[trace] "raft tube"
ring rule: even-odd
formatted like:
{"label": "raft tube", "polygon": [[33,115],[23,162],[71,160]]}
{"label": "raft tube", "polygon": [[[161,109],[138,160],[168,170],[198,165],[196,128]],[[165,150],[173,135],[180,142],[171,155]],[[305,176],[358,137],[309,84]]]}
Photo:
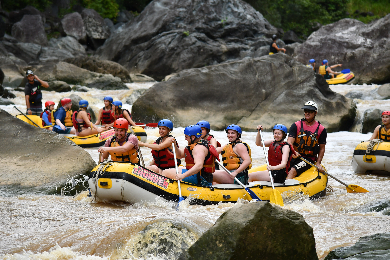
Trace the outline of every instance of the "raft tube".
{"label": "raft tube", "polygon": [[[160,197],[169,201],[178,202],[179,198],[178,187],[178,182],[158,174],[141,166],[128,163],[115,162],[109,161],[100,164],[93,169],[90,174],[89,185],[92,196],[102,201],[122,201],[131,203],[150,202],[155,202],[156,198]],[[191,198],[189,202],[191,204],[205,205],[216,204],[223,202],[235,203],[239,200],[252,200],[251,196],[240,185],[232,184],[220,184],[209,187],[198,186],[182,181],[180,182],[181,192],[181,196],[185,198]],[[293,196],[297,194],[304,194],[311,198],[317,198],[326,195],[327,176],[319,172],[313,167],[308,170],[286,184],[275,184],[275,188],[285,197]],[[254,182],[247,185],[261,200],[269,201],[272,190],[272,186],[270,182],[260,181],[262,182]],[[252,171],[266,170],[266,164],[251,170]]]}
{"label": "raft tube", "polygon": [[351,73],[342,74],[338,74],[335,78],[331,79],[326,79],[327,83],[330,85],[341,84],[345,84],[349,82],[355,78],[354,73],[350,72]]}
{"label": "raft tube", "polygon": [[[387,172],[390,176],[390,142],[380,142],[374,141],[370,146],[370,141],[366,141],[357,145],[354,151],[352,161],[352,165],[354,172],[359,173],[365,173],[368,171],[376,171]],[[367,151],[367,147],[371,146],[373,148]]]}

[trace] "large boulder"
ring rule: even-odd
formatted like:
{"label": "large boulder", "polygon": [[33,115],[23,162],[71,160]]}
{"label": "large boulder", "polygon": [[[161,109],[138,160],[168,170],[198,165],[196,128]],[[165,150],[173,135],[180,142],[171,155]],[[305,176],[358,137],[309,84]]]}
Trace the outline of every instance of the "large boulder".
{"label": "large boulder", "polygon": [[0,185],[42,186],[63,184],[71,177],[89,173],[96,164],[88,153],[83,149],[66,138],[51,131],[40,129],[14,117],[5,111],[0,109],[0,136],[0,146],[7,149],[1,155],[0,162],[2,166],[2,170],[0,174]]}
{"label": "large boulder", "polygon": [[110,31],[104,20],[95,10],[91,9],[83,9],[82,13],[81,14],[86,29],[87,39],[87,43],[92,49],[96,49],[102,45],[103,45],[104,41],[110,36]]}
{"label": "large boulder", "polygon": [[297,48],[295,53],[298,60],[306,64],[309,59],[313,58],[319,61],[327,59],[330,65],[337,64],[343,64],[342,69],[349,68],[355,73],[356,83],[390,83],[390,14],[382,18],[374,21],[369,24],[365,24],[357,20],[351,19],[343,19],[335,23],[324,26],[317,31],[311,34],[307,41]]}
{"label": "large boulder", "polygon": [[314,74],[312,70],[294,59],[284,54],[277,54],[254,58],[247,58],[242,60],[196,69],[184,70],[171,77],[168,81],[157,83],[153,86],[133,104],[132,110],[135,121],[150,122],[169,117],[178,126],[188,126],[200,120],[208,120],[214,129],[222,129],[231,124],[239,124],[243,129],[254,130],[258,124],[262,124],[269,131],[277,123],[282,123],[288,126],[303,117],[302,105],[309,100],[314,100],[319,106],[318,119],[331,131],[349,130],[355,118],[356,110],[351,101],[343,96],[332,91],[321,75]]}
{"label": "large boulder", "polygon": [[39,15],[24,15],[21,21],[14,24],[12,28],[12,36],[16,38],[19,42],[33,43],[46,46],[48,42],[41,16]]}
{"label": "large boulder", "polygon": [[361,237],[353,246],[349,247],[344,247],[338,248],[332,251],[326,256],[325,260],[345,259],[348,260],[365,260],[370,259],[383,260],[390,259],[390,233],[382,233],[369,236]]}
{"label": "large boulder", "polygon": [[[9,14],[9,21],[14,24],[22,20],[25,15],[42,15],[40,11],[37,9],[31,6],[26,6],[26,7],[20,10],[12,11]],[[44,17],[41,18],[44,19]]]}
{"label": "large boulder", "polygon": [[155,0],[148,4],[141,14],[115,31],[102,47],[98,49],[96,55],[102,58],[118,62],[127,68],[131,74],[141,73],[152,77],[157,80],[162,80],[165,76],[185,69],[210,65],[254,55],[257,49],[270,44],[271,40],[267,38],[278,32],[276,28],[271,25],[266,19],[249,4],[240,0]]}
{"label": "large boulder", "polygon": [[215,225],[203,234],[179,259],[251,259],[274,260],[318,260],[315,244],[315,240],[313,230],[305,221],[302,215],[293,211],[284,209],[273,205],[268,202],[258,202],[235,206],[220,216]]}
{"label": "large boulder", "polygon": [[85,49],[74,37],[70,36],[65,36],[67,37],[62,37],[58,39],[54,38],[50,39],[48,43],[49,46],[54,48],[59,49],[65,50],[69,52],[74,56],[81,56],[86,55],[86,53]]}
{"label": "large boulder", "polygon": [[82,43],[86,43],[86,32],[84,23],[82,18],[80,14],[76,12],[65,15],[60,24],[61,24],[60,28],[63,35],[67,36],[71,36],[73,37],[77,40]]}

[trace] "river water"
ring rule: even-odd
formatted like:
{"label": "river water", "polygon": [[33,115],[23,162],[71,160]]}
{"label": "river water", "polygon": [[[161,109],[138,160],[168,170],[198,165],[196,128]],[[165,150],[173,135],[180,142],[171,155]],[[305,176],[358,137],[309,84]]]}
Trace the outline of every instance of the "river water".
{"label": "river water", "polygon": [[[21,187],[0,186],[0,258],[7,259],[176,259],[182,248],[188,248],[204,232],[213,225],[223,212],[235,206],[235,204],[223,204],[208,206],[189,205],[187,201],[181,204],[178,212],[175,208],[176,203],[167,202],[161,199],[151,203],[136,204],[132,205],[124,203],[97,203],[87,196],[87,190],[73,196],[47,195],[48,191]],[[360,142],[369,138],[371,134],[362,134],[358,132],[337,132],[328,134],[328,141],[323,162],[329,173],[348,184],[355,184],[367,189],[370,193],[347,193],[345,186],[329,178],[330,191],[324,198],[312,201],[302,197],[286,204],[285,208],[295,211],[303,215],[307,223],[313,228],[318,256],[322,259],[334,248],[352,245],[362,236],[385,232],[390,232],[390,218],[388,205],[390,201],[390,177],[375,175],[359,175],[352,172],[351,161],[354,148]],[[103,106],[102,98],[107,95],[123,101],[137,89],[149,88],[154,83],[128,84],[130,90],[77,92],[74,93],[88,100],[95,113]],[[265,163],[262,147],[255,146],[255,132],[244,132],[241,139],[251,146],[254,167]],[[365,109],[373,107],[390,110],[387,101],[373,100],[356,100],[360,118]],[[340,86],[331,87],[334,91],[344,94],[350,91],[368,91],[379,86],[355,85]],[[43,91],[44,100],[52,100],[57,103],[60,98],[70,94]],[[18,96],[13,100],[20,111],[25,111],[23,92],[13,92]],[[186,144],[182,126],[172,131],[181,146]],[[158,128],[146,128],[149,142],[153,142],[158,136]],[[223,144],[227,143],[226,133],[222,131],[210,131]],[[150,163],[152,157],[148,148],[140,148],[146,164]],[[88,148],[87,150],[96,162],[98,158],[97,148]],[[0,106],[3,109],[14,115],[19,113],[11,106]],[[265,132],[265,138],[271,138],[271,132]],[[321,121],[321,112],[317,117]],[[1,169],[2,175],[6,169]]]}

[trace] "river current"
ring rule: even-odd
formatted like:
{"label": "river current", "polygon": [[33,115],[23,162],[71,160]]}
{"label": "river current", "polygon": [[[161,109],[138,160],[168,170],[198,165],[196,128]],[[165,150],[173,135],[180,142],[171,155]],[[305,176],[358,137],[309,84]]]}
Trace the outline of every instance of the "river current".
{"label": "river current", "polygon": [[[8,186],[0,186],[0,259],[176,259],[182,248],[187,248],[209,228],[213,225],[223,212],[235,206],[235,204],[223,204],[208,206],[189,205],[187,201],[181,203],[179,211],[175,209],[176,204],[159,199],[152,203],[144,203],[131,205],[126,203],[96,203],[83,191],[75,196],[48,195],[48,191],[31,188]],[[317,200],[309,200],[304,197],[285,203],[285,208],[299,212],[314,231],[317,253],[321,260],[333,249],[354,244],[360,237],[377,233],[390,232],[390,194],[390,177],[377,175],[360,175],[353,172],[351,165],[353,150],[362,140],[367,140],[372,135],[358,133],[361,128],[358,124],[353,132],[337,132],[328,134],[325,156],[323,162],[329,173],[348,184],[355,184],[367,189],[370,193],[347,193],[345,186],[330,178],[329,183],[331,190],[326,196]],[[103,97],[107,95],[123,101],[137,89],[149,88],[154,83],[128,84],[129,90],[106,91],[94,90],[87,92],[71,92],[89,101],[96,114],[103,105]],[[253,166],[266,163],[262,148],[255,145],[256,132],[243,132],[242,140],[248,143],[252,150]],[[359,119],[366,108],[379,108],[383,110],[390,110],[388,100],[372,100],[356,100]],[[369,91],[378,87],[374,85],[341,85],[331,87],[334,91],[344,94],[350,91]],[[51,100],[58,103],[59,99],[71,94],[43,91],[44,101]],[[172,132],[182,147],[186,144],[182,127],[177,127]],[[18,96],[13,101],[21,111],[25,112],[24,96],[22,92],[13,92]],[[158,128],[146,128],[148,142],[152,143],[158,136]],[[228,142],[224,131],[212,131],[211,132],[222,145]],[[140,148],[146,165],[152,160],[149,148]],[[94,160],[98,160],[97,148],[88,148],[87,150]],[[19,113],[10,105],[0,107],[14,115]],[[271,132],[264,132],[265,139],[271,138]],[[316,118],[321,121],[321,110]],[[131,105],[124,105],[125,108],[131,109]],[[7,169],[1,168],[1,175]]]}

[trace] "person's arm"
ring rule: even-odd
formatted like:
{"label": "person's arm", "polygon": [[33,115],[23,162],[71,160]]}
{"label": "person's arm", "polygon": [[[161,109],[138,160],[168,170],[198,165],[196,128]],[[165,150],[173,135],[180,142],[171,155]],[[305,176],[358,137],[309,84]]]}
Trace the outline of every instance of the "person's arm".
{"label": "person's arm", "polygon": [[216,147],[217,152],[220,154],[223,150],[226,145],[220,147]]}
{"label": "person's arm", "polygon": [[175,142],[175,138],[173,137],[167,137],[162,143],[158,144],[140,143],[140,147],[141,146],[147,147],[153,150],[159,151],[172,146],[172,143]]}
{"label": "person's arm", "polygon": [[132,126],[136,126],[136,125],[132,120],[129,114],[125,109],[123,112],[123,115],[126,119]]}
{"label": "person's arm", "polygon": [[30,109],[30,105],[29,98],[30,96],[29,95],[25,95],[26,106],[27,108],[26,109],[28,114],[31,115],[32,115],[32,111]]}
{"label": "person's arm", "polygon": [[343,65],[341,64],[335,64],[337,65],[333,65],[329,67],[332,68],[332,69],[337,67],[341,67]]}
{"label": "person's arm", "polygon": [[248,151],[245,145],[241,143],[240,143],[235,146],[235,151],[234,151],[237,155],[241,157],[243,161],[241,165],[235,171],[231,173],[232,175],[232,177],[236,177],[237,174],[245,170],[251,163],[251,159],[249,155]]}
{"label": "person's arm", "polygon": [[214,146],[216,149],[217,147],[217,141],[214,137],[210,139],[210,144]]}
{"label": "person's arm", "polygon": [[61,119],[57,119],[55,120],[56,124],[56,125],[60,126],[62,130],[65,130],[66,128],[62,123],[60,120]]}
{"label": "person's arm", "polygon": [[208,149],[202,145],[196,145],[192,151],[192,153],[194,160],[194,166],[186,172],[177,176],[177,179],[181,179],[180,180],[198,173],[198,172],[202,170],[204,161],[208,153]]}
{"label": "person's arm", "polygon": [[38,81],[39,81],[42,87],[47,88],[49,87],[49,84],[47,82],[40,79],[39,79],[37,75],[34,75],[34,78]]}
{"label": "person's arm", "polygon": [[130,142],[126,142],[123,146],[111,147],[101,147],[97,150],[100,152],[106,152],[111,153],[109,152],[116,153],[124,153],[130,150],[135,146],[134,144]]}
{"label": "person's arm", "polygon": [[98,128],[89,121],[91,120],[89,120],[87,112],[83,111],[80,111],[79,113],[84,121],[86,125],[87,127],[88,125],[91,129],[95,128],[96,129]]}
{"label": "person's arm", "polygon": [[103,109],[102,107],[99,111],[98,118],[96,122],[95,121],[95,125],[99,125],[101,122],[102,115]]}
{"label": "person's arm", "polygon": [[379,135],[379,132],[381,125],[378,125],[375,129],[373,133],[373,134],[369,140],[370,141],[374,139],[378,139]]}
{"label": "person's arm", "polygon": [[48,120],[48,116],[47,113],[44,112],[42,115],[42,119],[43,119],[46,125],[51,126],[52,125],[51,121]]}
{"label": "person's arm", "polygon": [[289,145],[284,145],[282,149],[282,160],[280,164],[275,166],[268,166],[267,169],[272,171],[273,170],[279,170],[285,168],[287,164],[289,157],[290,149]]}
{"label": "person's arm", "polygon": [[[260,133],[260,129],[261,130],[263,129],[261,125],[258,125],[257,128],[258,131],[256,137],[256,145],[258,146],[262,146],[262,141]],[[265,147],[269,147],[270,145],[274,140],[265,140],[264,143]]]}
{"label": "person's arm", "polygon": [[320,150],[318,156],[317,163],[316,161],[316,166],[317,166],[319,171],[322,172],[324,172],[325,171],[323,167],[322,168],[321,164],[325,151],[325,144],[319,144]]}
{"label": "person's arm", "polygon": [[283,51],[285,54],[286,50],[287,49],[282,48],[279,48],[276,43],[275,41],[272,45],[276,50],[277,48],[277,51]]}
{"label": "person's arm", "polygon": [[328,66],[327,70],[329,73],[336,74],[341,74],[341,72],[336,72],[331,70],[333,69],[330,69],[338,66],[336,65],[340,65],[342,64],[338,64],[333,66]]}

